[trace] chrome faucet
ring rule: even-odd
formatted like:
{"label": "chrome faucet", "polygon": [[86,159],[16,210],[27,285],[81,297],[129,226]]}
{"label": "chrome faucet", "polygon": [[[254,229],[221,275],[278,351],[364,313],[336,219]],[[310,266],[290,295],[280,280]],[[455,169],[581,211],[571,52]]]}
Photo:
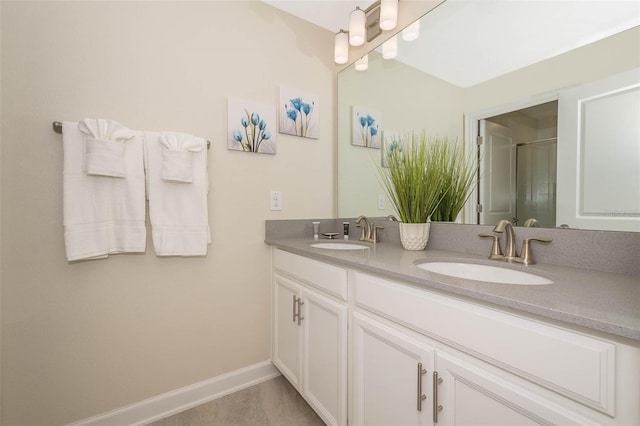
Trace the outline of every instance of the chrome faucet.
{"label": "chrome faucet", "polygon": [[505,260],[509,261],[518,257],[517,250],[516,252],[515,237],[513,227],[509,220],[503,219],[496,225],[493,231],[500,233],[504,232],[506,237],[504,256]]}
{"label": "chrome faucet", "polygon": [[356,226],[362,228],[361,232],[360,241],[364,241],[368,242],[377,243],[378,238],[377,233],[378,229],[383,229],[383,226],[378,226],[368,220],[365,216],[361,215],[362,216],[357,217],[355,221]]}

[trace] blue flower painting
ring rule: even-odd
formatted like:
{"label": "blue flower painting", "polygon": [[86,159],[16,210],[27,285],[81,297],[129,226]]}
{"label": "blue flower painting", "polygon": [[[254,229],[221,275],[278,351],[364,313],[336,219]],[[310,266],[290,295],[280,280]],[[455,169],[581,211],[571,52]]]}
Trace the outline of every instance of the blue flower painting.
{"label": "blue flower painting", "polygon": [[353,106],[353,112],[352,137],[352,145],[381,149],[382,134],[381,112],[367,108]]}
{"label": "blue flower painting", "polygon": [[228,149],[256,153],[275,154],[276,150],[275,135],[271,132],[275,125],[275,111],[273,107],[235,99],[228,99],[228,129],[229,133],[228,144]]}
{"label": "blue flower painting", "polygon": [[319,131],[318,127],[319,123],[319,101],[316,95],[305,93],[297,89],[293,89],[280,87],[280,102],[281,108],[280,113],[280,125],[279,129],[280,133],[309,138],[318,138]]}
{"label": "blue flower painting", "polygon": [[398,151],[401,155],[403,148],[400,142],[400,136],[397,132],[385,130],[382,137],[383,143],[383,149],[381,149],[381,163],[382,167],[387,168],[389,167],[389,159],[394,153],[394,151]]}

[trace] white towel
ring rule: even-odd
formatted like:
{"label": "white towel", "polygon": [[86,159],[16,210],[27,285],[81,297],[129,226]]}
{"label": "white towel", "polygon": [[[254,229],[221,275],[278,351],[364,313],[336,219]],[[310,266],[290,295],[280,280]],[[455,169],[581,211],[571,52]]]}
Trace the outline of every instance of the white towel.
{"label": "white towel", "polygon": [[63,207],[66,254],[69,261],[103,257],[111,253],[132,252],[144,252],[146,245],[145,210],[145,184],[143,162],[143,149],[142,134],[132,138],[124,145],[124,154],[126,178],[118,178],[88,175],[83,170],[84,142],[85,138],[77,123],[63,122],[63,147],[64,155],[63,178]]}
{"label": "white towel", "polygon": [[163,156],[162,133],[156,132],[144,132],[145,146],[145,160],[149,205],[149,214],[151,223],[153,244],[156,255],[161,256],[203,256],[207,254],[207,249],[210,239],[207,198],[208,188],[207,160],[206,141],[202,138],[198,138],[188,135],[180,138],[194,140],[201,149],[196,152],[191,152],[191,172],[192,180],[190,184],[171,182],[163,180]]}
{"label": "white towel", "polygon": [[201,152],[204,148],[201,139],[183,133],[165,132],[160,135],[160,142],[163,148],[162,153],[162,179],[169,182],[192,183],[192,172],[193,168],[192,161],[192,153]]}
{"label": "white towel", "polygon": [[84,170],[87,174],[92,175],[119,177],[126,177],[125,147],[124,146],[125,142],[133,138],[135,133],[114,120],[96,119],[92,119],[88,118],[81,121],[77,126],[85,136],[84,161]]}

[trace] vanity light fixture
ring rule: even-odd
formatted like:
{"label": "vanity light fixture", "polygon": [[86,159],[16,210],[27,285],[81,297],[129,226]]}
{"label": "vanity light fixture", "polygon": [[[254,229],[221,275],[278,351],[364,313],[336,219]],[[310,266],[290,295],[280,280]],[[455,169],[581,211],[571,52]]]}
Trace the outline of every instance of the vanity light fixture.
{"label": "vanity light fixture", "polygon": [[394,36],[382,44],[382,53],[383,59],[392,59],[397,57],[398,49],[397,36]]}
{"label": "vanity light fixture", "polygon": [[[334,60],[336,64],[344,64],[348,62],[349,56],[349,45],[354,46],[362,46],[365,42],[370,42],[380,35],[383,30],[392,30],[397,26],[398,6],[398,0],[378,0],[363,11],[359,6],[351,12],[349,19],[349,31],[342,29],[335,35],[334,56]],[[396,53],[390,53],[394,58],[397,53],[397,41],[394,39]]]}
{"label": "vanity light fixture", "polygon": [[355,62],[355,67],[356,71],[364,71],[368,69],[368,54],[367,54]]}
{"label": "vanity light fixture", "polygon": [[379,25],[381,29],[386,31],[391,30],[395,28],[397,24],[398,8],[398,0],[381,0],[380,7],[380,21]]}
{"label": "vanity light fixture", "polygon": [[348,48],[349,44],[348,39],[348,32],[343,29],[339,29],[341,30],[335,35],[334,54],[334,60],[336,64],[345,64],[348,60],[348,54],[349,56]]}
{"label": "vanity light fixture", "polygon": [[349,22],[349,44],[353,46],[359,46],[364,44],[365,38],[365,30],[366,18],[365,11],[356,6],[356,9],[351,12]]}
{"label": "vanity light fixture", "polygon": [[407,27],[402,31],[402,39],[405,41],[412,41],[418,39],[420,31],[420,22],[421,21],[417,20],[416,21]]}

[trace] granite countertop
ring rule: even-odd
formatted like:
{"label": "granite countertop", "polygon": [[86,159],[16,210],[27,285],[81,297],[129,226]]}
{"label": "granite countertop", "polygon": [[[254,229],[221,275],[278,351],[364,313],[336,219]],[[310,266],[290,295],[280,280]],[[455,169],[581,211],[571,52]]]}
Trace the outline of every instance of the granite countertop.
{"label": "granite countertop", "polygon": [[[381,243],[375,245],[356,241],[349,241],[369,246],[364,250],[334,250],[310,247],[314,240],[308,238],[268,238],[264,241],[270,245],[293,253],[342,266],[376,274],[387,278],[401,280],[411,284],[526,312],[635,340],[640,342],[640,284],[638,276],[542,264],[527,266],[489,260],[485,257],[459,252],[429,249],[421,251],[408,251],[398,245]],[[468,262],[500,266],[528,272],[548,278],[555,283],[547,285],[524,285],[498,284],[452,277],[423,270],[415,266],[415,262],[444,260],[451,261],[462,259]]]}

